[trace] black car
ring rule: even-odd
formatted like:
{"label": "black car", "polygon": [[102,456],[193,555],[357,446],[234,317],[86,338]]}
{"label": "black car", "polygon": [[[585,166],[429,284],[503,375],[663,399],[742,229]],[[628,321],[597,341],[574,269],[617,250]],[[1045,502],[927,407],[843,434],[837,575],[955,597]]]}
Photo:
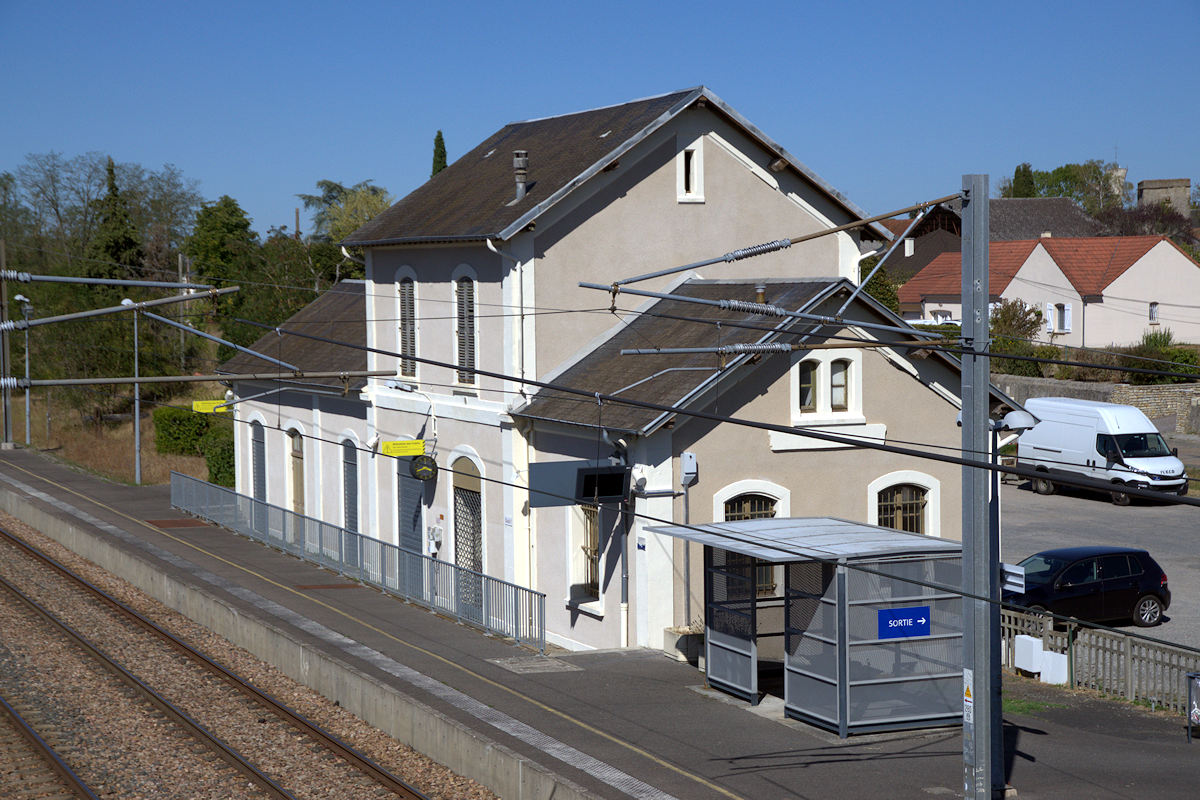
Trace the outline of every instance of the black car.
{"label": "black car", "polygon": [[1140,626],[1147,627],[1159,624],[1171,598],[1166,574],[1146,551],[1122,547],[1084,546],[1046,550],[1033,555],[1019,563],[1025,570],[1025,590],[1023,594],[1004,592],[1003,600],[1036,611],[1045,611],[1092,621],[1129,620]]}

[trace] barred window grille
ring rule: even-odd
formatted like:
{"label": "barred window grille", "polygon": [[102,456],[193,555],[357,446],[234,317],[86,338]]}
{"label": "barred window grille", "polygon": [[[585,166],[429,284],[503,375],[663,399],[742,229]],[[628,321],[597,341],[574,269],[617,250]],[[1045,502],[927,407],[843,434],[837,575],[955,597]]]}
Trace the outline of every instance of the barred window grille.
{"label": "barred window grille", "polygon": [[413,358],[417,355],[416,338],[415,299],[415,287],[412,278],[404,278],[399,283],[399,292],[400,312],[399,331],[401,358],[400,365],[400,371],[402,376],[416,376],[416,362]]}
{"label": "barred window grille", "polygon": [[878,496],[878,525],[912,533],[925,534],[925,512],[927,501],[927,491],[922,487],[910,484],[900,484],[881,490]]}
{"label": "barred window grille", "polygon": [[[724,505],[724,521],[733,521],[763,518],[774,518],[776,511],[776,502],[773,498],[756,494],[743,494],[726,501]],[[756,586],[758,595],[769,595],[774,594],[776,587],[773,564],[767,564],[756,567]],[[743,566],[748,564],[751,557],[732,552],[727,552],[727,565],[732,566]]]}
{"label": "barred window grille", "polygon": [[584,571],[582,584],[585,593],[594,598],[599,599],[599,547],[600,543],[599,526],[599,508],[582,507],[584,526],[584,534],[582,548],[584,556]]}
{"label": "barred window grille", "polygon": [[474,282],[469,278],[462,278],[457,281],[456,290],[457,356],[457,382],[461,384],[474,384],[476,380],[474,369],[476,365],[475,322],[475,311]]}

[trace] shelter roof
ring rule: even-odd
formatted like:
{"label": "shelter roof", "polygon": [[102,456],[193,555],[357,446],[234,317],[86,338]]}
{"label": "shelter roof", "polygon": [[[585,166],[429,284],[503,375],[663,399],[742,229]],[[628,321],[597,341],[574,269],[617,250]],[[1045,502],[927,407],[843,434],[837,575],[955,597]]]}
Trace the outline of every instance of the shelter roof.
{"label": "shelter roof", "polygon": [[[343,280],[326,291],[287,320],[281,327],[303,333],[331,338],[366,347],[365,282],[360,280]],[[368,368],[366,350],[267,332],[248,348],[296,366],[307,372],[364,371]],[[239,352],[218,368],[218,373],[239,374],[284,371],[270,362]],[[297,379],[305,385],[336,385],[340,390],[340,382],[330,379]],[[350,378],[349,388],[357,389],[365,386],[366,378]]]}
{"label": "shelter roof", "polygon": [[[853,218],[866,218],[866,214],[704,86],[587,111],[510,123],[496,132],[426,182],[347,237],[345,245],[373,245],[433,242],[478,241],[487,238],[508,239],[523,229],[576,188],[615,163],[625,153],[690,107],[702,106],[729,120],[846,210]],[[517,201],[512,156],[515,149],[528,152],[527,194]]]}
{"label": "shelter roof", "polygon": [[961,542],[922,535],[830,517],[810,518],[767,518],[682,526],[671,525],[648,527],[649,531],[739,553],[772,563],[783,563],[808,560],[867,560],[901,556],[916,556],[961,553]]}

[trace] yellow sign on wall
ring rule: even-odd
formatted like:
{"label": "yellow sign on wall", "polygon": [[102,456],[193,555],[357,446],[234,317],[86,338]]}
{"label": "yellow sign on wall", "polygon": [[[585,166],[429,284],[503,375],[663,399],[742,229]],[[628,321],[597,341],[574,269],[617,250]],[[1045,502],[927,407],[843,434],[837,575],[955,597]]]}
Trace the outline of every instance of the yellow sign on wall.
{"label": "yellow sign on wall", "polygon": [[201,413],[228,413],[229,407],[220,408],[216,408],[228,402],[220,398],[217,400],[192,400],[192,410]]}
{"label": "yellow sign on wall", "polygon": [[425,451],[425,440],[392,440],[381,442],[381,452],[383,455],[396,457],[409,456],[416,456],[423,455]]}

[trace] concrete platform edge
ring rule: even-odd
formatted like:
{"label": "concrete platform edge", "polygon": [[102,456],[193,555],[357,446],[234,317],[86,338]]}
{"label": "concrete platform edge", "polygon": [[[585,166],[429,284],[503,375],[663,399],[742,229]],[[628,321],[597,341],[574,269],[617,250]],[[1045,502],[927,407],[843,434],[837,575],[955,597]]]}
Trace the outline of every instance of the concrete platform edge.
{"label": "concrete platform edge", "polygon": [[160,602],[274,666],[289,677],[334,701],[365,721],[457,773],[479,782],[500,796],[517,800],[596,800],[596,796],[575,783],[485,737],[419,701],[337,659],[306,646],[265,621],[245,617],[224,602],[195,587],[176,581],[145,561],[104,540],[103,536],[82,523],[62,518],[11,489],[0,487],[0,509],[152,596]]}

